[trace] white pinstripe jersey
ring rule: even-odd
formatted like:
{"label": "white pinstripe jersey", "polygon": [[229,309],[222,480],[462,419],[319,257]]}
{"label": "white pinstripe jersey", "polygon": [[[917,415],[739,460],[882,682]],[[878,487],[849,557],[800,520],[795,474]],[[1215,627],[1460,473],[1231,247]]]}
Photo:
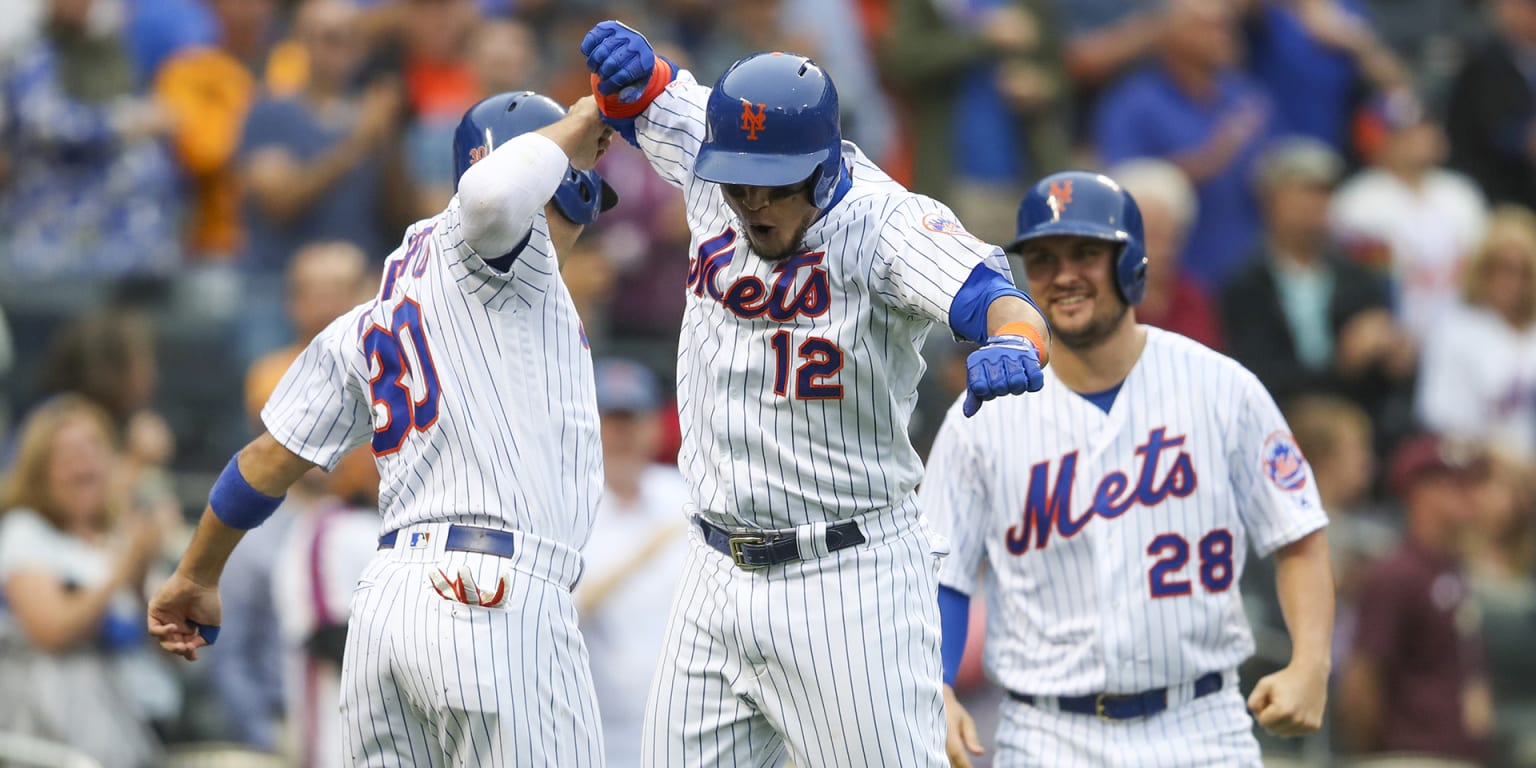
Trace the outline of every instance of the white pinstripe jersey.
{"label": "white pinstripe jersey", "polygon": [[[704,113],[709,91],[682,72],[635,122],[638,143],[660,176],[684,190],[691,239],[687,303],[679,347],[678,390],[683,443],[678,463],[691,488],[691,507],[723,522],[762,528],[780,528],[901,506],[914,515],[911,496],[923,470],[906,432],[923,370],[922,342],[933,325],[947,326],[951,301],[979,263],[1008,274],[1000,249],[969,236],[946,206],[903,189],[848,141],[842,144],[853,182],[845,197],[806,230],[801,253],[778,262],[756,256],[717,185],[695,178],[691,169],[705,132]],[[757,130],[774,131],[772,120]]]}
{"label": "white pinstripe jersey", "polygon": [[1234,668],[1254,651],[1238,588],[1249,542],[1263,556],[1322,527],[1326,522],[1311,472],[1271,397],[1254,376],[1232,360],[1179,335],[1144,326],[1148,342],[1107,413],[1067,387],[1047,368],[1044,390],[1028,400],[1000,398],[969,420],[952,408],[934,444],[921,496],[924,509],[951,540],[952,552],[941,567],[940,583],[970,595],[984,569],[989,604],[985,665],[998,684],[1019,692],[1046,695],[1133,692],[1190,681],[1207,672]]}
{"label": "white pinstripe jersey", "polygon": [[492,269],[465,242],[459,231],[459,202],[456,197],[442,214],[414,224],[386,265],[378,296],[337,319],[314,339],[289,370],[262,411],[262,422],[279,442],[302,457],[330,470],[348,450],[370,440],[381,473],[380,506],[386,532],[419,522],[445,521],[522,531],[579,549],[588,537],[601,492],[602,466],[591,357],[574,305],[562,281],[543,212],[535,215],[530,240],[505,274]]}

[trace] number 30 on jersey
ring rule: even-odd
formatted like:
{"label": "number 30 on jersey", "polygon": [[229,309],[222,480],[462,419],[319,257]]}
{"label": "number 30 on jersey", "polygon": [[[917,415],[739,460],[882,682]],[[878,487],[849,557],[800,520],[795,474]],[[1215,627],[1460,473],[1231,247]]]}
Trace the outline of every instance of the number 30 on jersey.
{"label": "number 30 on jersey", "polygon": [[363,336],[362,343],[370,368],[370,388],[374,429],[371,445],[375,456],[388,455],[399,450],[412,430],[425,431],[437,420],[440,386],[423,325],[420,305],[406,297],[393,311],[388,328],[375,324]]}

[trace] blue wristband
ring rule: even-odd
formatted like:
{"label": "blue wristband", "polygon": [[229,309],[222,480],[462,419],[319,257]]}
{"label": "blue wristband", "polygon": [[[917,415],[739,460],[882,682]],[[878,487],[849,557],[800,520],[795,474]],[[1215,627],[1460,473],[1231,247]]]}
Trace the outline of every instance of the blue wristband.
{"label": "blue wristband", "polygon": [[215,514],[224,524],[239,530],[249,530],[258,526],[268,518],[284,500],[285,496],[272,497],[258,491],[248,483],[239,470],[238,454],[229,461],[211,490],[209,504]]}

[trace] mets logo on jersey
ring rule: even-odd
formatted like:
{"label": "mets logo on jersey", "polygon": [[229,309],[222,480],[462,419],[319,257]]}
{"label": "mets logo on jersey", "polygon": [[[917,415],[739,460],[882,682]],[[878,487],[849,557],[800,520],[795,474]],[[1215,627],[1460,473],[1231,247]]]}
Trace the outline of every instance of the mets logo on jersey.
{"label": "mets logo on jersey", "polygon": [[961,237],[972,237],[958,220],[951,216],[936,212],[925,214],[921,222],[926,230]]}
{"label": "mets logo on jersey", "polygon": [[1064,540],[1073,537],[1095,518],[1116,519],[1134,507],[1153,508],[1170,498],[1185,498],[1195,492],[1198,482],[1192,455],[1184,449],[1188,440],[1185,435],[1169,435],[1166,427],[1158,427],[1149,431],[1146,441],[1134,449],[1141,461],[1134,477],[1128,471],[1114,470],[1104,476],[1094,488],[1089,505],[1074,515],[1073,507],[1078,451],[1074,450],[1060,458],[1054,485],[1050,478],[1050,460],[1031,465],[1027,495],[1020,520],[1007,529],[1005,543],[1010,554],[1022,555],[1031,549],[1043,550],[1048,547],[1052,529]]}
{"label": "mets logo on jersey", "polygon": [[747,139],[753,141],[758,139],[757,132],[765,129],[765,103],[756,103],[757,111],[753,112],[753,104],[743,99],[743,111],[741,117],[741,129],[748,133]]}
{"label": "mets logo on jersey", "polygon": [[1276,431],[1268,436],[1263,446],[1262,457],[1265,472],[1271,481],[1282,490],[1294,492],[1305,488],[1307,481],[1307,463],[1301,451],[1290,434],[1283,431]]}
{"label": "mets logo on jersey", "polygon": [[1051,181],[1047,203],[1053,213],[1053,219],[1059,219],[1072,201],[1073,183],[1071,179]]}

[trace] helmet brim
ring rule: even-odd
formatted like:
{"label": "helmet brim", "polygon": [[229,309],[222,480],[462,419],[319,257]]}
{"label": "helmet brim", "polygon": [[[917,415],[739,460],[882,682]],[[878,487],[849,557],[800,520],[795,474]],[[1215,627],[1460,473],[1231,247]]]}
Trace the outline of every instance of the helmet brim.
{"label": "helmet brim", "polygon": [[1125,245],[1130,239],[1130,233],[1107,225],[1071,220],[1062,220],[1035,225],[1027,234],[1019,237],[1004,247],[1004,251],[1011,254],[1019,253],[1024,245],[1033,240],[1055,236],[1080,236]]}
{"label": "helmet brim", "polygon": [[700,149],[694,167],[694,174],[701,180],[721,184],[735,184],[765,187],[789,186],[805,181],[833,155],[829,149],[805,154],[754,154],[719,149],[706,146]]}

